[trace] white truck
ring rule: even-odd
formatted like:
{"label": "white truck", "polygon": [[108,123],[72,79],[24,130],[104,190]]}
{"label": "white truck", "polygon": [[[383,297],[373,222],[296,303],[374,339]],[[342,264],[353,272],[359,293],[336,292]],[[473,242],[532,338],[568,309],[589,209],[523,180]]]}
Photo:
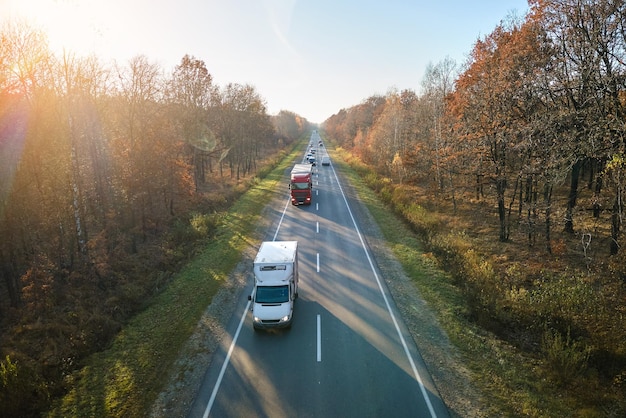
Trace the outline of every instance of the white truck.
{"label": "white truck", "polygon": [[254,280],[255,280],[253,292],[248,298],[252,303],[253,326],[255,330],[271,328],[287,328],[291,327],[294,302],[298,295],[298,241],[267,241],[262,243],[253,264]]}

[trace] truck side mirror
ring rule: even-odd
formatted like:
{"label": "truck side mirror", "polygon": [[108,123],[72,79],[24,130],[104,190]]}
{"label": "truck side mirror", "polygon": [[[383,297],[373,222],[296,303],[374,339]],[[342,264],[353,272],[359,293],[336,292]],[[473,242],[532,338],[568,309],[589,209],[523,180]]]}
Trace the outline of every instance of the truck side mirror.
{"label": "truck side mirror", "polygon": [[248,295],[248,300],[251,301],[252,300],[252,296],[250,295]]}

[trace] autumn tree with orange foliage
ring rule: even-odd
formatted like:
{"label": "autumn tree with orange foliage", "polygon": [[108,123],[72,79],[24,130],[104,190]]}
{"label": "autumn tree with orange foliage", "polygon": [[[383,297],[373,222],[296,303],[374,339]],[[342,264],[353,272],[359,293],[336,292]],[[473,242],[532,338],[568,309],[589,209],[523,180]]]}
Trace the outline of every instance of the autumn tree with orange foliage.
{"label": "autumn tree with orange foliage", "polygon": [[378,95],[374,95],[366,99],[360,104],[349,109],[342,109],[337,113],[324,122],[324,130],[344,147],[353,150],[361,155],[366,159],[373,157],[366,154],[366,142],[368,133],[374,123],[378,118],[385,107],[386,97]]}
{"label": "autumn tree with orange foliage", "polygon": [[455,128],[463,150],[471,154],[470,166],[474,167],[474,175],[479,182],[484,176],[494,185],[496,193],[497,210],[500,226],[499,240],[504,241],[509,239],[510,232],[505,200],[511,172],[515,171],[518,158],[516,153],[521,131],[524,127],[523,100],[523,90],[527,80],[522,76],[527,73],[525,65],[529,57],[524,55],[525,49],[518,47],[517,37],[521,28],[515,26],[509,30],[501,25],[485,39],[477,41],[472,52],[468,69],[458,77],[455,90],[449,102],[450,110],[457,121]]}
{"label": "autumn tree with orange foliage", "polygon": [[304,118],[292,112],[284,110],[281,110],[278,114],[271,117],[272,123],[276,132],[276,138],[284,143],[291,143],[312,129],[312,125]]}

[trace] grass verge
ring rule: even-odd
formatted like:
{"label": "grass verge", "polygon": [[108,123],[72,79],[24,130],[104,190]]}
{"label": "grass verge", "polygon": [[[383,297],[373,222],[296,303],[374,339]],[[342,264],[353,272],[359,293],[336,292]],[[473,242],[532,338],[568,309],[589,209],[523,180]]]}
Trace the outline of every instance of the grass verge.
{"label": "grass verge", "polygon": [[221,215],[220,225],[216,234],[206,245],[177,275],[162,293],[156,295],[147,308],[131,320],[115,339],[110,348],[102,352],[92,355],[81,370],[68,378],[68,386],[72,388],[63,398],[55,402],[49,413],[48,417],[139,417],[146,416],[167,378],[169,367],[176,361],[179,351],[192,334],[199,319],[220,287],[227,279],[241,258],[241,254],[252,239],[262,210],[279,188],[277,184],[303,145],[304,138],[293,147],[291,153],[274,163],[263,179],[255,178],[252,186],[231,208],[228,212]]}

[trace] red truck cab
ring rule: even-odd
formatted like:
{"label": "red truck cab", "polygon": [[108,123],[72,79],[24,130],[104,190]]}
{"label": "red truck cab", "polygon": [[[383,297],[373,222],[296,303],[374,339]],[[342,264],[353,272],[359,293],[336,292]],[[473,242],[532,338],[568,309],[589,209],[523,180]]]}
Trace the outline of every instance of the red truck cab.
{"label": "red truck cab", "polygon": [[289,188],[290,186],[291,201],[292,205],[298,205],[302,204],[309,205],[311,204],[312,191],[312,166],[309,164],[295,164],[291,172]]}

